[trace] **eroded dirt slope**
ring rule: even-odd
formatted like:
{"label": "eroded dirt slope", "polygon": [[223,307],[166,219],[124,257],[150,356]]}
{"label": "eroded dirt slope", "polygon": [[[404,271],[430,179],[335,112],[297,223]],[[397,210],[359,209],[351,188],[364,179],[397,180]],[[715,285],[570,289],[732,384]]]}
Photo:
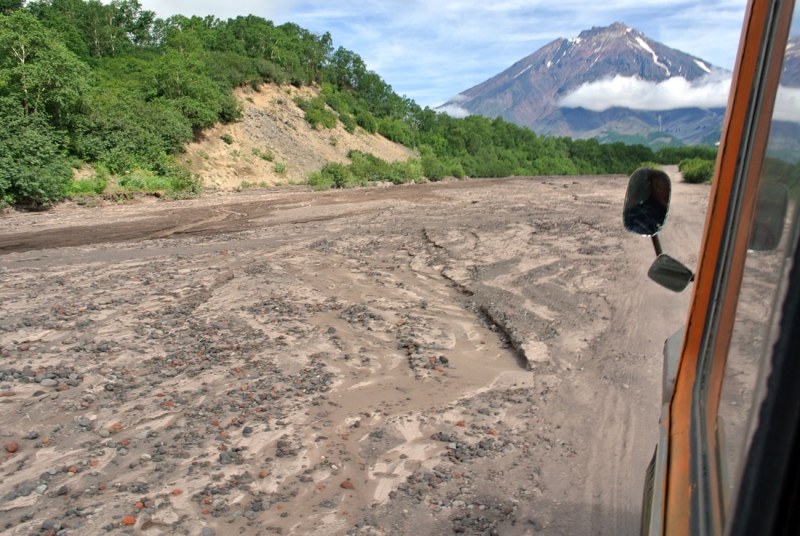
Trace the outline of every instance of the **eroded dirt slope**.
{"label": "eroded dirt slope", "polygon": [[[347,154],[351,149],[374,155],[387,161],[407,160],[414,152],[377,134],[371,134],[358,127],[353,134],[348,133],[339,122],[334,129],[314,128],[304,119],[304,113],[294,102],[294,97],[311,98],[319,93],[313,88],[298,89],[291,86],[280,87],[264,83],[257,92],[249,88],[238,89],[235,94],[244,112],[240,122],[227,125],[218,125],[203,132],[202,138],[188,145],[184,159],[192,170],[204,178],[206,187],[228,189],[240,187],[243,182],[271,185],[305,181],[310,172],[319,170],[327,162],[350,163]],[[220,138],[227,134],[234,143],[227,144]],[[284,166],[284,171],[276,171],[276,163]]]}
{"label": "eroded dirt slope", "polygon": [[[91,209],[63,208],[49,214],[16,214],[0,220],[0,432],[7,455],[0,464],[0,526],[11,534],[45,533],[230,534],[637,534],[642,477],[656,440],[663,340],[685,321],[688,294],[675,295],[646,280],[645,272],[654,255],[648,241],[623,234],[619,214],[626,183],[625,177],[542,177],[458,182],[329,193],[270,192],[208,197],[195,201]],[[708,188],[677,184],[670,221],[662,239],[665,249],[693,267]]]}

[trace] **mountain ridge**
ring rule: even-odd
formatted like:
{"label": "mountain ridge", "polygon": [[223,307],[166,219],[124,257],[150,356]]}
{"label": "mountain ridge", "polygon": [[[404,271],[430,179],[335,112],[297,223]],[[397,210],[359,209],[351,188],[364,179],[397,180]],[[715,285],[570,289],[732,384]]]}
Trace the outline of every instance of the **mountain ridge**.
{"label": "mountain ridge", "polygon": [[[566,108],[559,105],[562,99],[584,85],[617,76],[630,77],[657,84],[680,76],[692,84],[716,72],[725,72],[700,58],[671,48],[620,22],[616,22],[606,27],[593,27],[570,39],[558,38],[489,79],[461,93],[439,108],[444,110],[461,108],[467,112],[493,118],[498,116],[522,126],[528,126],[538,133],[581,138],[602,137],[604,132],[622,132],[633,129],[644,135],[656,130],[669,134],[682,143],[696,144],[706,141],[721,125],[723,110],[693,108],[692,114],[656,112],[645,110],[622,113],[623,107],[610,114],[608,109],[597,112],[580,107]],[[678,120],[664,122],[664,116],[681,116]]]}

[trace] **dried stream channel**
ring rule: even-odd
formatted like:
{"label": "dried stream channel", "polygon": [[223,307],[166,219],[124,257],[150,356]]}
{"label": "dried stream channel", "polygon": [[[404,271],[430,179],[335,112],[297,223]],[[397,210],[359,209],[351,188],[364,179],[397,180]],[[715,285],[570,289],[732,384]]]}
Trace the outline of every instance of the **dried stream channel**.
{"label": "dried stream channel", "polygon": [[[65,206],[47,214],[14,214],[0,219],[0,430],[6,456],[0,464],[0,527],[9,534],[452,534],[635,534],[637,529],[642,476],[656,440],[662,342],[684,322],[688,294],[677,296],[647,281],[645,271],[653,256],[647,243],[624,235],[619,216],[625,177],[542,177],[529,179],[481,180],[316,194],[298,191],[254,191],[178,203],[110,205],[89,209]],[[688,263],[694,263],[708,188],[677,184],[672,216],[662,239],[666,250]]]}

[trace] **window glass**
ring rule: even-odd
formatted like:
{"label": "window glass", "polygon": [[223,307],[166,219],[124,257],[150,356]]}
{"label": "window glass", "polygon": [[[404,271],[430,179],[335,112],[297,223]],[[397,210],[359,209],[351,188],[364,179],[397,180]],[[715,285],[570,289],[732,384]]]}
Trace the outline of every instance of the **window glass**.
{"label": "window glass", "polygon": [[721,446],[721,467],[727,478],[724,493],[729,507],[735,499],[734,493],[742,468],[744,455],[749,444],[751,427],[748,420],[761,397],[756,394],[766,371],[760,370],[762,362],[769,354],[776,336],[774,327],[778,317],[787,262],[794,246],[797,218],[796,204],[800,191],[800,75],[800,26],[793,23],[771,125],[767,155],[762,172],[755,218],[751,230],[750,245],[744,271],[741,290],[722,389],[718,418]]}

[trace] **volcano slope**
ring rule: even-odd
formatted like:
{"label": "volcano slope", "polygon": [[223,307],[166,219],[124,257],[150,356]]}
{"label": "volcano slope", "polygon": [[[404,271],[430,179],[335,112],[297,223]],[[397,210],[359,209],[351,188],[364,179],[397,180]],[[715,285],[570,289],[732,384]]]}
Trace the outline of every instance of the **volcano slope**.
{"label": "volcano slope", "polygon": [[[47,214],[13,214],[0,219],[0,449],[0,525],[9,534],[440,534],[634,534],[637,530],[643,474],[656,441],[662,344],[684,322],[689,294],[675,295],[647,280],[645,272],[654,255],[647,241],[624,234],[620,213],[626,177],[538,177],[454,182],[321,193],[263,190],[171,203],[109,205],[89,209],[65,205]],[[665,250],[694,267],[709,188],[676,182],[672,212],[662,239]]]}

